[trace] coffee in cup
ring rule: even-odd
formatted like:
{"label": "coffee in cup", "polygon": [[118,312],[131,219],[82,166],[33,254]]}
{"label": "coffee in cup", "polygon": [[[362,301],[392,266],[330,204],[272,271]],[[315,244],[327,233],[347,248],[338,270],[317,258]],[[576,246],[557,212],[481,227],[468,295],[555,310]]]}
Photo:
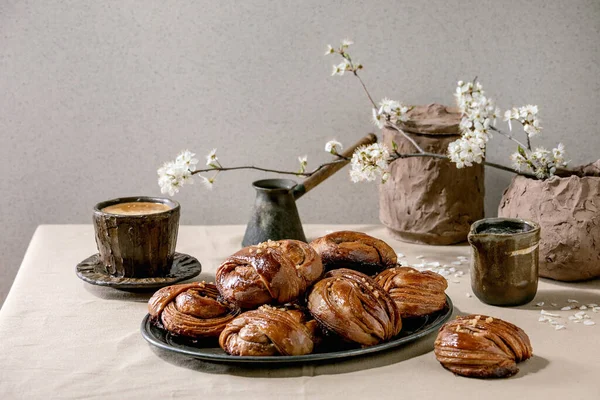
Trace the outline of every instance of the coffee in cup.
{"label": "coffee in cup", "polygon": [[163,203],[147,202],[141,202],[131,202],[119,203],[102,208],[101,211],[112,214],[123,215],[141,215],[158,213],[170,210],[172,208],[168,205]]}
{"label": "coffee in cup", "polygon": [[99,203],[94,208],[94,224],[96,241],[100,257],[107,274],[117,277],[132,278],[162,277],[169,274],[175,251],[179,223],[180,207],[178,203],[170,199],[139,196],[135,197],[119,198]]}

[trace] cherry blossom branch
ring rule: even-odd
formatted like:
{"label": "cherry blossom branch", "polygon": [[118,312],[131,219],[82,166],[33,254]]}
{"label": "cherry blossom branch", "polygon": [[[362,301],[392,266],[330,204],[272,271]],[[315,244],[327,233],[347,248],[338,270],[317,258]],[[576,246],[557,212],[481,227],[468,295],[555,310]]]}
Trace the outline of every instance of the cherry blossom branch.
{"label": "cherry blossom branch", "polygon": [[349,160],[345,157],[337,155],[340,159],[330,162],[322,164],[312,171],[308,172],[297,172],[279,170],[260,167],[254,166],[247,166],[225,167],[220,166],[212,168],[200,169],[192,171],[190,175],[207,172],[216,172],[236,170],[256,170],[264,172],[269,172],[281,174],[286,175],[291,175],[308,177],[311,176],[325,167],[331,165],[347,162]]}
{"label": "cherry blossom branch", "polygon": [[358,79],[361,84],[363,89],[374,108],[377,109],[378,107],[369,92],[364,82],[360,76],[359,76],[357,71],[363,67],[360,64],[356,65],[354,64],[349,54],[344,51],[342,47],[338,52],[348,63],[349,68],[353,75]]}
{"label": "cherry blossom branch", "polygon": [[[385,126],[394,130],[401,134],[417,149],[418,153],[412,153],[404,154],[394,151],[394,157],[390,160],[418,157],[429,157],[449,160],[448,156],[441,154],[425,152],[416,142],[416,141],[395,124],[388,121]],[[490,167],[509,172],[535,178],[534,174],[521,171],[499,164],[483,160],[483,164]],[[363,89],[373,106],[377,109],[377,106],[363,81],[358,74],[350,58],[346,53],[342,53],[343,57],[348,60],[352,69],[353,73],[362,85]],[[507,137],[515,142],[524,148],[531,150],[531,147],[528,134],[527,137],[528,144],[527,147],[511,135],[504,132],[490,125],[490,129]],[[476,82],[477,78],[476,76],[472,82]]]}
{"label": "cherry blossom branch", "polygon": [[[374,108],[377,109],[377,105],[370,94],[364,82],[357,72],[358,70],[351,61],[350,56],[346,53],[342,53],[342,56],[348,60],[352,69],[353,75],[358,79],[361,84],[363,89]],[[413,139],[406,133],[395,125],[396,124],[389,122],[385,125],[395,130],[401,134],[421,153],[425,153],[423,149],[418,145],[414,139]]]}
{"label": "cherry blossom branch", "polygon": [[[399,159],[403,159],[417,157],[429,157],[449,160],[449,157],[447,155],[434,153],[425,152],[421,153],[415,153],[403,154],[395,151],[390,159],[390,162]],[[535,175],[517,170],[503,165],[492,162],[487,161],[483,161],[484,165],[509,172],[527,176],[535,178]]]}
{"label": "cherry blossom branch", "polygon": [[[467,167],[478,163],[509,172],[540,179],[548,178],[566,166],[564,159],[564,147],[561,143],[551,151],[540,148],[532,149],[530,137],[538,134],[541,130],[537,105],[529,105],[509,110],[504,113],[506,121],[516,120],[522,124],[526,134],[526,145],[511,134],[492,126],[490,122],[496,120],[500,111],[493,100],[484,96],[484,92],[476,77],[470,82],[459,81],[456,93],[458,104],[462,112],[460,127],[461,138],[449,144],[447,155],[428,153],[408,134],[398,126],[398,122],[403,122],[409,119],[407,113],[412,108],[394,100],[384,99],[377,105],[358,72],[363,66],[352,61],[346,49],[354,43],[347,39],[342,41],[341,46],[337,49],[329,45],[325,55],[338,54],[343,58],[341,63],[333,66],[333,75],[341,76],[350,71],[359,81],[366,95],[373,107],[373,121],[381,129],[386,128],[395,130],[414,146],[418,153],[404,154],[397,153],[395,144],[391,159],[389,150],[384,146],[374,144],[356,153],[352,160],[352,168],[350,175],[353,182],[374,180],[377,175],[381,175],[382,182],[386,181],[390,176],[383,166],[387,162],[400,158],[419,157],[430,157],[448,160],[456,164],[457,168]],[[490,131],[499,133],[519,145],[518,151],[510,157],[514,163],[513,168],[499,164],[485,161],[487,143],[491,136]],[[524,166],[532,170],[534,174],[522,171]]]}
{"label": "cherry blossom branch", "polygon": [[[350,56],[345,50],[352,42],[350,41],[344,41],[339,49],[334,49],[330,45],[327,54],[337,53],[344,59],[343,63],[334,67],[334,75],[342,75],[346,71],[350,71],[359,81],[365,93],[377,114],[379,108],[370,93],[366,85],[358,73],[358,72],[362,67],[361,63],[355,65]],[[424,153],[424,150],[406,133],[399,128],[390,120],[390,116],[386,114],[386,126],[395,130],[404,136],[420,153]],[[379,128],[383,127],[378,124]]]}
{"label": "cherry blossom branch", "polygon": [[[386,126],[395,130],[399,133],[403,135],[420,153],[425,153],[423,149],[417,144],[415,140],[402,130],[396,126],[397,125],[388,121]],[[377,106],[360,76],[358,74],[356,70],[352,71],[361,84],[365,93],[375,109],[377,109]]]}

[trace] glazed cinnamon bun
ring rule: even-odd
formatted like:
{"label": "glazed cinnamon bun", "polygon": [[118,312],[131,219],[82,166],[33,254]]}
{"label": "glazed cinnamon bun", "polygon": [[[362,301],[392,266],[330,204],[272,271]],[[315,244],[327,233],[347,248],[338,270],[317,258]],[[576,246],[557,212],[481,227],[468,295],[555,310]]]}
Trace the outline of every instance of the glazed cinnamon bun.
{"label": "glazed cinnamon bun", "polygon": [[313,350],[317,341],[318,327],[315,320],[307,320],[306,315],[301,310],[293,309],[278,308],[268,305],[264,305],[255,310],[247,311],[238,316],[226,326],[219,338],[219,343],[222,349],[231,355],[246,356],[272,356],[276,355],[291,356],[310,354]]}
{"label": "glazed cinnamon bun", "polygon": [[374,345],[391,339],[400,332],[402,325],[400,313],[391,296],[371,278],[360,272],[348,269],[336,269],[327,273],[324,278],[313,286],[308,297],[308,308],[313,317],[328,330],[332,331],[348,341],[353,342],[366,346]]}
{"label": "glazed cinnamon bun", "polygon": [[237,307],[220,300],[219,292],[214,284],[198,282],[167,286],[157,291],[150,299],[148,303],[149,314],[156,321],[160,321],[165,329],[174,334],[196,339],[200,338],[217,337],[225,327],[241,311]]}
{"label": "glazed cinnamon bun", "polygon": [[242,249],[225,260],[218,268],[216,274],[216,285],[225,299],[245,309],[251,309],[264,304],[283,304],[297,300],[323,273],[323,267],[319,255],[306,243],[294,240],[267,241],[255,246],[250,246]]}
{"label": "glazed cinnamon bun", "polygon": [[372,276],[387,268],[394,267],[397,263],[397,257],[396,253],[388,244],[381,240],[360,232],[346,231],[339,231],[326,235],[311,242],[311,245],[321,257],[324,267],[326,271],[339,268],[346,268],[356,270],[366,274]]}
{"label": "glazed cinnamon bun", "polygon": [[446,304],[446,300],[445,291],[448,285],[446,279],[442,276],[431,271],[419,271],[410,267],[395,267],[383,271],[374,278],[377,283],[387,292],[388,292],[399,308],[402,318],[418,317],[433,313],[444,308]]}
{"label": "glazed cinnamon bun", "polygon": [[529,338],[523,330],[512,324],[499,319],[482,315],[460,316],[443,326],[440,330],[434,345],[434,351],[437,359],[443,367],[459,375],[481,378],[500,378],[512,376],[518,372],[517,363],[532,357],[533,351]]}

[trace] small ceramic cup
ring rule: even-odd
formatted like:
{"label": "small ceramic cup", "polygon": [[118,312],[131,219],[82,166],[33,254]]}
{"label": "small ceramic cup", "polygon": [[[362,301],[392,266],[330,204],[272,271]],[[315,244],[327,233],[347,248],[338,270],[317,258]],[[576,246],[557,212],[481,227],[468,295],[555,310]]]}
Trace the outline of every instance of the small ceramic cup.
{"label": "small ceramic cup", "polygon": [[505,306],[515,306],[525,304],[533,300],[537,292],[540,230],[539,224],[533,222],[510,218],[486,218],[473,223],[468,236],[468,240],[473,250],[471,269],[471,286],[474,293],[480,300],[490,305]]}
{"label": "small ceramic cup", "polygon": [[96,241],[101,261],[108,275],[117,277],[132,278],[162,277],[169,274],[173,260],[177,240],[180,212],[180,205],[175,201],[165,198],[139,196],[114,199],[98,203],[94,208],[93,220],[94,224]]}

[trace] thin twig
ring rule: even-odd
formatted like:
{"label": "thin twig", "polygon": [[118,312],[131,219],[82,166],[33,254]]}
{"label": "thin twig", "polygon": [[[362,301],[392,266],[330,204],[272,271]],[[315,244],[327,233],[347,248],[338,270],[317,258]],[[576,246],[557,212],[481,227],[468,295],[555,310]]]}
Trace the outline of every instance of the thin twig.
{"label": "thin twig", "polygon": [[340,161],[344,160],[349,161],[351,160],[351,157],[347,157],[341,154],[336,151],[334,152],[336,153],[330,153],[338,157],[341,160],[337,160],[335,161]]}
{"label": "thin twig", "polygon": [[[343,52],[342,51],[341,55],[349,62],[352,69],[354,76],[358,79],[361,84],[363,89],[374,108],[377,110],[377,105],[370,94],[364,82],[358,73],[350,57],[347,53]],[[395,130],[401,134],[421,153],[425,153],[423,149],[416,143],[416,141],[403,131],[394,124],[389,122],[385,125]]]}
{"label": "thin twig", "polygon": [[363,89],[368,97],[374,108],[376,109],[378,108],[376,104],[370,94],[365,84],[361,78],[358,74],[356,70],[354,71],[353,72],[356,77],[357,77],[361,84],[363,88]]}
{"label": "thin twig", "polygon": [[[397,159],[402,159],[416,157],[429,157],[449,160],[449,157],[443,154],[431,153],[426,152],[420,153],[415,153],[403,154],[395,151],[393,156],[390,161],[393,161]],[[530,173],[519,171],[515,169],[499,164],[492,162],[487,161],[483,161],[483,164],[487,166],[514,173],[519,175],[523,175],[529,177],[537,179],[535,175]]]}
{"label": "thin twig", "polygon": [[516,143],[524,149],[530,149],[530,146],[527,146],[515,138],[511,135],[507,133],[502,131],[494,126],[491,126],[490,124],[490,129],[494,131],[503,135]]}
{"label": "thin twig", "polygon": [[[425,153],[423,149],[416,143],[416,141],[403,131],[394,124],[389,122],[385,125],[394,129],[405,137],[420,153]],[[361,78],[353,66],[353,72],[354,74],[361,84],[367,96],[375,109],[377,109],[377,106],[369,92],[366,86]]]}
{"label": "thin twig", "polygon": [[416,148],[419,153],[424,154],[425,152],[416,142],[414,139],[409,136],[409,135],[392,123],[389,123],[385,125],[395,130],[401,134]]}
{"label": "thin twig", "polygon": [[341,157],[341,159],[326,163],[322,164],[311,172],[299,172],[285,171],[253,166],[222,167],[211,168],[195,170],[190,173],[193,175],[200,173],[215,171],[219,172],[223,171],[240,170],[256,170],[265,172],[269,172],[288,175],[304,176],[307,177],[311,176],[325,167],[331,165],[340,163],[344,163],[348,161],[346,158]]}
{"label": "thin twig", "polygon": [[[348,158],[338,155],[340,159],[330,162],[322,164],[312,171],[300,173],[300,172],[285,171],[253,166],[220,167],[196,170],[191,172],[192,176],[199,173],[214,171],[218,173],[222,171],[241,170],[256,170],[265,172],[269,172],[287,175],[291,175],[309,177],[313,175],[322,169],[329,165],[348,162]],[[402,159],[418,157],[427,157],[450,160],[447,155],[427,152],[411,153],[399,153],[398,151],[394,151],[393,155],[389,160],[390,162],[398,159]],[[492,167],[509,172],[534,178],[536,178],[535,175],[517,170],[492,162],[484,161],[483,164],[487,166]]]}
{"label": "thin twig", "polygon": [[[531,144],[531,142],[529,134],[525,131],[524,131],[527,141],[527,147],[526,145],[527,150],[532,151]],[[512,135],[508,135],[502,132],[498,129],[494,127],[492,127],[493,129],[510,138],[512,138]],[[515,119],[516,121],[520,123],[523,128],[525,128],[525,124],[520,120],[519,119]],[[509,127],[511,126],[510,123],[510,119],[509,122]],[[524,147],[525,149],[525,146],[521,146]]]}
{"label": "thin twig", "polygon": [[484,160],[484,164],[487,166],[514,173],[518,175],[521,175],[537,179],[537,178],[534,174],[526,172],[521,171],[517,171],[517,170],[503,165],[491,162],[485,161]]}
{"label": "thin twig", "polygon": [[397,151],[394,152],[394,157],[392,157],[392,160],[399,159],[418,157],[429,157],[441,159],[450,159],[445,155],[441,154],[424,152],[422,153],[414,153],[404,154],[400,153]]}

